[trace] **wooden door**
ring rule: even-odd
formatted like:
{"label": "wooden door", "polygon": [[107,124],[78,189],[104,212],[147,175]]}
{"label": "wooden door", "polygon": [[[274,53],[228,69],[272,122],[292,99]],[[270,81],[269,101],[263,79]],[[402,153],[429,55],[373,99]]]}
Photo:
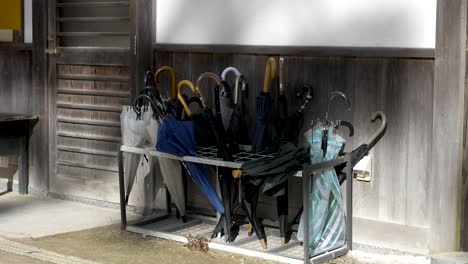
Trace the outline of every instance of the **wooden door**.
{"label": "wooden door", "polygon": [[132,97],[129,66],[130,60],[130,1],[118,1],[102,0],[98,1],[82,0],[49,0],[49,26],[48,43],[49,63],[49,107],[50,193],[113,202],[118,202],[118,183],[116,158],[118,146],[121,140],[119,117],[122,105],[130,104]]}

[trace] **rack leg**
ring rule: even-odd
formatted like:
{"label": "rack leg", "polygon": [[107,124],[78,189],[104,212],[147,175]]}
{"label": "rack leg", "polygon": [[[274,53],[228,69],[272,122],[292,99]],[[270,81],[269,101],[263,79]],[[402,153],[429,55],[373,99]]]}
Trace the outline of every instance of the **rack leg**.
{"label": "rack leg", "polygon": [[121,146],[119,144],[118,156],[118,160],[119,180],[119,184],[120,200],[121,220],[121,229],[125,229],[127,224],[126,213],[125,191],[125,189],[124,170],[123,161],[123,153],[120,149]]}
{"label": "rack leg", "polygon": [[304,228],[304,235],[303,239],[304,255],[304,263],[310,264],[309,241],[310,236],[309,231],[309,215],[310,207],[309,209],[310,203],[309,201],[310,197],[309,191],[310,179],[310,173],[304,170],[303,175],[303,204],[304,212],[303,210],[304,222],[303,220]]}
{"label": "rack leg", "polygon": [[352,166],[351,157],[349,157],[346,167],[346,185],[347,189],[346,194],[346,203],[347,219],[346,234],[347,246],[349,250],[352,250],[352,216],[353,216],[352,212],[353,208],[352,209],[353,189],[353,183]]}
{"label": "rack leg", "polygon": [[171,196],[167,187],[166,186],[166,191],[165,189],[166,195],[166,206],[167,214],[170,215],[172,214],[171,200]]}

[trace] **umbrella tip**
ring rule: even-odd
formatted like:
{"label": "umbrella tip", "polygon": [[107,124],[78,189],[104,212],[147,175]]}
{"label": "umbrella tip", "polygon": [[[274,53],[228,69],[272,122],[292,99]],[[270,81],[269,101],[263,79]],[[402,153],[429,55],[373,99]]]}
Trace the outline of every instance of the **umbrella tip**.
{"label": "umbrella tip", "polygon": [[263,249],[267,249],[267,243],[265,239],[260,239],[260,242],[263,248]]}
{"label": "umbrella tip", "polygon": [[286,237],[281,237],[281,245],[283,245],[287,244],[286,241]]}

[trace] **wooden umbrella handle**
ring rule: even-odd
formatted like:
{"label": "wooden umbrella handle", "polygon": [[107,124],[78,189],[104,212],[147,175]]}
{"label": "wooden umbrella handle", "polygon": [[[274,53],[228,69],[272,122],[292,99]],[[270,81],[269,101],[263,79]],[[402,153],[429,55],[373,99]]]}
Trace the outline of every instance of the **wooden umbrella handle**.
{"label": "wooden umbrella handle", "polygon": [[217,74],[210,72],[205,72],[198,77],[195,88],[196,89],[196,93],[199,96],[202,103],[203,107],[206,107],[206,102],[204,99],[200,89],[200,84],[203,79],[207,78],[212,79],[216,82],[217,86],[220,86],[221,84],[221,80]]}
{"label": "wooden umbrella handle", "polygon": [[168,66],[162,66],[162,67],[158,69],[154,75],[154,81],[157,83],[159,83],[159,76],[164,72],[169,72],[171,76],[171,98],[176,100],[178,91],[177,84],[177,80],[176,73],[174,69]]}
{"label": "wooden umbrella handle", "polygon": [[181,88],[184,86],[188,86],[192,92],[196,94],[196,90],[194,85],[191,81],[187,80],[182,80],[184,81],[180,81],[177,86],[177,98],[181,103],[183,105],[184,109],[188,116],[191,116],[192,114],[192,113],[188,105],[183,97],[181,93]]}
{"label": "wooden umbrella handle", "polygon": [[276,60],[272,57],[270,57],[267,62],[266,64],[263,89],[262,91],[265,93],[268,93],[270,89],[270,80],[274,79],[276,77],[277,71],[277,65]]}
{"label": "wooden umbrella handle", "polygon": [[233,170],[232,173],[233,178],[234,178],[236,179],[241,177],[242,175],[242,171],[240,170]]}

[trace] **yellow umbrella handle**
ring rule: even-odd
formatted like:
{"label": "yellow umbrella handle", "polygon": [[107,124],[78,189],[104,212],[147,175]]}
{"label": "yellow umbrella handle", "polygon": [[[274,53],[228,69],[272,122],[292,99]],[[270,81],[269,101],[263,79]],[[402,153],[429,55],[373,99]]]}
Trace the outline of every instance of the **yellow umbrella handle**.
{"label": "yellow umbrella handle", "polygon": [[174,69],[168,66],[162,66],[162,67],[158,69],[154,75],[154,79],[156,83],[159,83],[159,77],[161,74],[162,73],[166,71],[170,73],[171,77],[171,98],[173,99],[177,98],[177,95],[178,91],[177,86],[176,73]]}
{"label": "yellow umbrella handle", "polygon": [[219,87],[221,84],[221,80],[217,74],[210,72],[205,72],[198,77],[196,84],[196,92],[200,98],[201,103],[202,101],[202,106],[205,107],[206,107],[206,102],[204,99],[199,87],[202,80],[206,78],[213,79]]}
{"label": "yellow umbrella handle", "polygon": [[182,80],[184,81],[180,81],[177,86],[177,98],[181,103],[182,104],[184,109],[188,116],[191,116],[192,114],[192,113],[188,105],[183,97],[181,93],[181,88],[184,86],[188,86],[193,93],[196,93],[196,89],[193,83],[188,80]]}
{"label": "yellow umbrella handle", "polygon": [[274,79],[276,77],[276,73],[277,69],[276,60],[272,57],[270,57],[267,62],[266,64],[265,73],[263,90],[261,90],[265,93],[268,93],[270,88],[270,80]]}

